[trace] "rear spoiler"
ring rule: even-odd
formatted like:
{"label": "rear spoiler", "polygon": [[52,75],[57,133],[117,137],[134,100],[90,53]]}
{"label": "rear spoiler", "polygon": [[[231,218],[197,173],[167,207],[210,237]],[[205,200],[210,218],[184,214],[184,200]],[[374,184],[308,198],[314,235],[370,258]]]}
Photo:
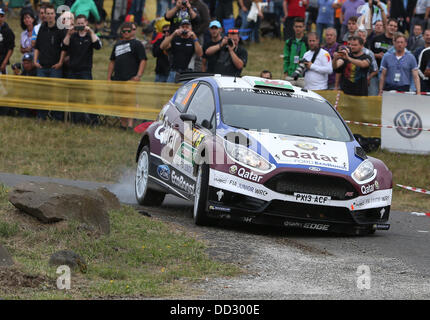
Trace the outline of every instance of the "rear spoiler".
{"label": "rear spoiler", "polygon": [[196,79],[201,77],[205,77],[214,76],[214,74],[213,73],[197,72],[186,72],[182,73],[176,73],[175,81],[178,82],[185,82]]}

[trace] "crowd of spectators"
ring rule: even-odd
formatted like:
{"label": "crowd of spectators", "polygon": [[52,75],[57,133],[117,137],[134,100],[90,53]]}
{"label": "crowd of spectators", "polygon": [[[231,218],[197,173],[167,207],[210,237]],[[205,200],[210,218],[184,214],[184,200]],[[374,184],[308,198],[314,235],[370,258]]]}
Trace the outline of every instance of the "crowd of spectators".
{"label": "crowd of spectators", "polygon": [[[309,89],[341,89],[347,94],[360,96],[381,95],[384,90],[426,92],[430,91],[430,0],[367,0],[318,0],[318,11],[316,19],[316,33],[309,31],[309,20],[313,9],[309,10],[311,1],[302,0],[284,0],[285,39],[284,52],[284,73],[286,78]],[[321,41],[321,45],[314,45]]]}
{"label": "crowd of spectators", "polygon": [[[194,71],[240,76],[248,61],[248,53],[243,40],[258,43],[263,22],[268,19],[274,24],[274,36],[280,35],[280,26],[283,22],[283,69],[285,78],[308,89],[318,90],[331,89],[341,89],[347,94],[363,96],[382,94],[383,90],[414,91],[430,91],[430,0],[331,0],[157,0],[157,18],[153,21],[154,29],[150,48],[156,60],[155,82],[177,82],[179,74]],[[103,47],[98,31],[106,15],[101,0],[68,0],[45,2],[36,0],[37,10],[27,5],[20,12],[20,45],[21,61],[10,66],[14,74],[56,78],[92,79],[93,53]],[[121,10],[120,26],[109,60],[107,79],[117,81],[140,81],[145,70],[147,58],[144,44],[136,38],[137,29],[142,23],[144,0],[114,0],[112,12],[112,24],[117,10]],[[0,73],[6,73],[15,45],[15,32],[6,24],[6,6],[0,0]],[[70,11],[65,11],[58,17],[57,8],[62,5],[70,6]],[[239,15],[235,18],[233,14],[233,1],[237,1]],[[40,118],[46,118],[49,112],[41,110],[37,112]],[[60,112],[52,112],[49,116],[59,119],[63,116]],[[121,119],[123,126],[131,126],[131,119]],[[264,69],[263,76],[272,78],[270,71]],[[234,22],[227,27],[228,21]]]}

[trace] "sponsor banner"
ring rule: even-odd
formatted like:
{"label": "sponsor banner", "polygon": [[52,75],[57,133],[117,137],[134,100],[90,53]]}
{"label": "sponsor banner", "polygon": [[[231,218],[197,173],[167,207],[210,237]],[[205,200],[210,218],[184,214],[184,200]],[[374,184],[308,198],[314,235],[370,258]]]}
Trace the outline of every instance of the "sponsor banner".
{"label": "sponsor banner", "polygon": [[271,153],[278,163],[283,164],[317,166],[345,171],[349,171],[349,166],[348,153],[346,143],[337,141],[299,137],[271,133],[265,132],[249,131],[249,134],[257,140]]}
{"label": "sponsor banner", "polygon": [[393,152],[399,152],[417,154],[425,154],[430,153],[430,132],[421,129],[424,128],[430,128],[430,97],[426,96],[419,96],[394,92],[384,92],[383,96],[382,111],[382,126],[394,126],[398,128],[394,129],[383,127],[381,130],[382,149],[386,149]]}
{"label": "sponsor banner", "polygon": [[238,193],[257,198],[265,201],[278,200],[301,203],[309,203],[319,205],[338,207],[345,207],[352,211],[383,207],[391,205],[392,195],[392,189],[378,190],[366,195],[360,196],[356,198],[348,200],[333,200],[323,195],[309,195],[296,193],[295,195],[288,195],[279,193],[267,188],[263,185],[249,181],[227,173],[212,169],[210,168],[209,185],[216,188]]}

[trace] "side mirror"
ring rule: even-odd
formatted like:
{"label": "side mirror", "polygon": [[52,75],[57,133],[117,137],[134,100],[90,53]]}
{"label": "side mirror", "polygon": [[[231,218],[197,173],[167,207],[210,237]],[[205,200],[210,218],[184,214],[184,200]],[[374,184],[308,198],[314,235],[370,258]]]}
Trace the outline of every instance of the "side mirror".
{"label": "side mirror", "polygon": [[180,119],[184,121],[190,121],[194,124],[196,122],[197,118],[197,116],[193,114],[182,113],[180,116]]}
{"label": "side mirror", "polygon": [[210,122],[206,119],[202,121],[201,126],[205,128],[210,130],[211,128],[212,130],[212,126]]}

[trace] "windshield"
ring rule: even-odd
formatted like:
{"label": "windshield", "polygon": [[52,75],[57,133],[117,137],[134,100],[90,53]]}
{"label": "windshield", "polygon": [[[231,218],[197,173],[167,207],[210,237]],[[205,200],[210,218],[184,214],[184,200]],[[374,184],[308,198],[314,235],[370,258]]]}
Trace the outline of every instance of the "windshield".
{"label": "windshield", "polygon": [[307,98],[286,92],[263,89],[247,89],[225,88],[220,90],[222,119],[225,124],[233,127],[282,134],[312,137],[346,142],[352,140],[343,122],[337,114],[328,103],[311,98]]}

